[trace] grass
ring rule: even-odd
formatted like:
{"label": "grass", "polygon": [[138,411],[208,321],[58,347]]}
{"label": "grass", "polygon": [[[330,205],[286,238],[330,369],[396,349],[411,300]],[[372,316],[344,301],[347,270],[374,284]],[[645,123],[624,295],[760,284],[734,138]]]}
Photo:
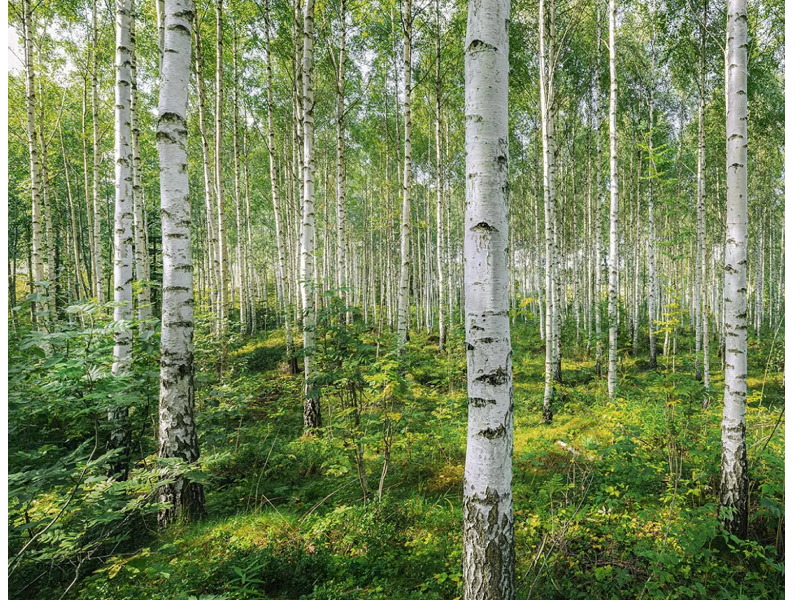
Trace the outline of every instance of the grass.
{"label": "grass", "polygon": [[[357,480],[352,449],[342,441],[337,395],[330,393],[322,399],[326,426],[318,437],[301,437],[302,376],[289,376],[283,364],[284,334],[278,331],[231,350],[231,376],[223,385],[201,375],[198,400],[208,516],[196,524],[176,526],[150,538],[148,547],[110,561],[105,570],[86,578],[77,595],[82,598],[135,598],[406,599],[452,599],[460,597],[460,497],[466,426],[463,350],[452,348],[453,358],[440,357],[426,334],[412,335],[407,398],[398,412],[385,494],[379,503],[374,493],[383,463],[380,431],[384,410],[376,403],[365,409],[364,458],[371,493],[366,498]],[[722,384],[719,359],[712,361],[712,407],[702,411],[702,386],[694,381],[690,335],[684,334],[675,363],[656,373],[644,368],[642,359],[623,355],[620,364],[620,399],[608,402],[605,379],[594,376],[594,362],[565,344],[564,373],[552,425],[541,424],[543,346],[533,325],[521,323],[514,327],[515,435],[514,487],[518,598],[775,598],[783,596],[784,426],[777,423],[783,404],[782,374],[767,355],[769,348],[752,348],[749,387],[755,391],[748,405],[751,484],[751,541],[733,539],[722,533],[716,516]]]}

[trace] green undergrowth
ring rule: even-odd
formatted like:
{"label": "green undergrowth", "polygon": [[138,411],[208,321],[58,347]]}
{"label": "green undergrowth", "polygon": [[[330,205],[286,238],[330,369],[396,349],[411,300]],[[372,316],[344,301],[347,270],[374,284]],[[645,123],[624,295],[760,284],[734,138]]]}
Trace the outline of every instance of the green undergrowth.
{"label": "green undergrowth", "polygon": [[[317,436],[302,436],[302,376],[288,374],[282,330],[235,345],[228,354],[229,372],[221,383],[211,364],[197,376],[198,427],[202,449],[201,476],[206,489],[207,517],[195,524],[177,524],[166,532],[144,531],[95,564],[70,594],[81,599],[379,599],[456,599],[461,594],[461,494],[467,411],[463,346],[451,341],[448,355],[438,355],[436,335],[412,334],[401,379],[391,376],[397,367],[384,352],[392,337],[386,335],[378,357],[374,332],[351,330],[345,359],[335,333],[321,340],[324,364],[336,364],[323,382],[323,428]],[[766,341],[751,348],[747,431],[751,489],[750,540],[740,540],[722,532],[716,508],[719,478],[722,381],[718,357],[712,361],[712,403],[703,411],[703,388],[694,378],[691,333],[682,335],[675,362],[658,357],[664,368],[655,373],[621,347],[619,398],[608,402],[605,376],[598,379],[583,344],[564,344],[563,383],[558,385],[552,425],[541,424],[544,348],[536,326],[519,321],[514,327],[515,435],[514,490],[518,598],[560,599],[719,598],[783,598],[784,452],[782,347]],[[377,494],[385,459],[387,432],[391,439],[389,464],[380,499]],[[52,587],[25,591],[32,597],[52,597]]]}

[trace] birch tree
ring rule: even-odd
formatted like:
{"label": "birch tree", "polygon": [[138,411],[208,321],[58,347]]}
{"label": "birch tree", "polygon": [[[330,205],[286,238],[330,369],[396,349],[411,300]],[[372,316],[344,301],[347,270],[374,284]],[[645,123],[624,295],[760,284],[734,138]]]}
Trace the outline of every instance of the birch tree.
{"label": "birch tree", "polygon": [[465,324],[469,413],[464,483],[463,518],[463,596],[465,600],[512,600],[515,596],[514,520],[512,499],[513,393],[508,292],[508,224],[509,208],[508,139],[508,23],[510,7],[507,0],[470,0],[465,44],[466,189],[466,209],[464,225],[465,285]]}
{"label": "birch tree", "polygon": [[404,348],[408,334],[409,322],[409,282],[411,231],[411,202],[410,198],[411,174],[411,42],[412,17],[411,6],[413,0],[404,0],[403,30],[404,48],[404,88],[403,111],[404,133],[404,162],[402,184],[403,191],[400,263],[400,274],[397,315],[397,351],[401,353]]}
{"label": "birch tree", "polygon": [[314,382],[315,374],[316,316],[314,300],[315,215],[314,178],[315,174],[314,151],[314,101],[313,78],[314,18],[315,0],[305,0],[303,16],[303,44],[302,67],[303,89],[303,216],[301,234],[301,251],[300,274],[303,315],[303,329],[305,380],[304,427],[308,430],[319,428],[322,423],[318,385]]}
{"label": "birch tree", "polygon": [[[23,0],[23,23],[24,49],[26,76],[26,97],[27,131],[30,171],[31,203],[31,235],[32,289],[36,289],[40,294],[45,294],[41,284],[44,279],[44,269],[42,253],[43,240],[41,222],[41,180],[38,133],[36,122],[36,96],[33,41],[33,8],[30,0]],[[38,300],[33,306],[42,306]]]}
{"label": "birch tree", "polygon": [[616,0],[609,0],[609,57],[610,79],[609,117],[610,153],[610,214],[609,269],[608,309],[609,321],[609,351],[608,390],[609,398],[613,399],[616,395],[617,377],[617,300],[619,275],[618,270],[618,241],[617,237],[619,184],[618,180],[617,131],[616,125],[617,109],[616,38]]}
{"label": "birch tree", "polygon": [[747,92],[748,36],[746,0],[727,0],[727,42],[726,57],[727,81],[726,144],[727,166],[727,225],[725,243],[724,289],[725,311],[725,386],[722,425],[722,448],[720,494],[720,505],[722,521],[727,530],[742,538],[746,537],[748,526],[748,496],[749,490],[745,430],[745,414],[747,395],[747,228],[748,224],[747,153]]}
{"label": "birch tree", "polygon": [[[165,29],[163,69],[159,93],[157,143],[159,153],[162,227],[163,282],[158,454],[160,458],[179,458],[191,465],[200,457],[195,422],[193,344],[194,324],[193,269],[191,246],[191,221],[187,153],[187,122],[186,118],[191,67],[192,23],[194,16],[193,0],[165,0]],[[201,485],[180,476],[161,488],[160,501],[168,505],[159,513],[159,523],[163,526],[180,517],[196,517],[204,511],[204,493]]]}
{"label": "birch tree", "polygon": [[[133,154],[131,140],[131,89],[132,85],[131,0],[116,0],[116,75],[115,98],[115,214],[114,237],[114,314],[115,328],[112,373],[116,376],[123,375],[128,368],[131,357],[132,333],[127,322],[132,319],[133,243]],[[128,408],[123,406],[110,409],[108,417],[114,427],[109,444],[110,448],[123,451],[113,467],[114,472],[124,478],[127,470],[127,454],[130,435],[127,422]]]}

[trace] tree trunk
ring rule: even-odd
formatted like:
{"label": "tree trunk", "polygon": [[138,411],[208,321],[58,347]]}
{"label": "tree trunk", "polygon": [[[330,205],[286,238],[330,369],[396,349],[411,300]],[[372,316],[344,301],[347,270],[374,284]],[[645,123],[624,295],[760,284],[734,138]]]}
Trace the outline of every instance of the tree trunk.
{"label": "tree trunk", "polygon": [[99,130],[98,115],[98,83],[97,36],[98,32],[97,17],[97,0],[93,0],[92,9],[92,101],[93,162],[93,189],[92,203],[93,225],[92,233],[93,237],[94,258],[95,262],[93,268],[95,279],[95,292],[98,302],[104,302],[102,254],[100,240],[100,210],[99,206],[100,184]]}
{"label": "tree trunk", "polygon": [[747,393],[747,225],[748,221],[747,158],[747,42],[748,36],[746,0],[727,0],[727,43],[726,62],[729,73],[728,81],[727,140],[727,223],[724,276],[726,349],[725,354],[725,387],[722,423],[722,448],[720,494],[720,510],[723,523],[727,530],[741,538],[746,538],[748,525],[748,478],[745,430],[745,417]]}
{"label": "tree trunk", "polygon": [[[41,218],[41,180],[40,149],[36,119],[36,95],[33,50],[33,21],[31,0],[23,0],[23,24],[25,44],[26,94],[27,131],[30,169],[30,181],[32,202],[31,215],[31,256],[32,270],[28,269],[31,278],[32,290],[44,295],[45,291],[40,282],[44,281],[43,248],[43,240]],[[43,309],[41,300],[34,303],[34,313]]]}
{"label": "tree trunk", "polygon": [[[198,120],[202,148],[204,192],[209,261],[210,267],[209,280],[212,286],[211,297],[214,314],[219,314],[221,288],[219,281],[221,270],[219,259],[219,251],[217,210],[215,198],[216,183],[214,178],[215,174],[211,167],[211,155],[206,127],[204,82],[202,56],[202,46],[200,34],[199,19],[195,14],[194,38],[195,44],[195,77],[197,86]],[[219,324],[217,319],[211,319],[211,329],[215,329]]]}
{"label": "tree trunk", "polygon": [[399,287],[397,319],[397,347],[399,353],[403,351],[408,333],[409,323],[409,282],[411,231],[411,204],[410,197],[411,175],[411,39],[412,19],[411,6],[412,0],[404,0],[403,34],[404,40],[404,97],[403,101],[404,143],[403,194],[401,236],[400,275]]}
{"label": "tree trunk", "polygon": [[514,518],[512,500],[513,394],[508,287],[508,227],[509,203],[508,148],[508,37],[509,1],[499,0],[490,3],[471,0],[468,9],[465,64],[466,166],[467,179],[464,236],[466,315],[465,324],[469,413],[463,504],[463,600],[512,600],[515,596]]}
{"label": "tree trunk", "polygon": [[545,336],[546,340],[545,367],[545,387],[543,403],[543,421],[548,424],[552,419],[552,409],[551,404],[555,396],[553,384],[556,378],[557,344],[557,305],[555,275],[555,225],[554,198],[555,194],[553,141],[553,68],[554,56],[552,35],[553,25],[546,26],[546,14],[550,12],[549,21],[554,19],[551,0],[539,0],[539,53],[540,93],[542,112],[543,173],[545,245]]}
{"label": "tree trunk", "polygon": [[[131,0],[116,0],[116,74],[115,97],[115,204],[114,239],[114,317],[115,326],[112,373],[116,376],[124,375],[128,369],[131,358],[132,334],[130,327],[124,322],[132,320],[133,244],[133,154],[131,140],[131,89],[132,83]],[[109,449],[121,451],[112,464],[112,473],[123,480],[127,477],[130,436],[127,406],[110,409],[108,416],[113,428],[109,442]]]}
{"label": "tree trunk", "polygon": [[441,32],[439,0],[436,0],[436,26],[437,30],[436,47],[436,99],[435,132],[436,164],[436,196],[437,218],[436,254],[437,266],[439,338],[438,350],[441,354],[445,351],[447,338],[447,326],[445,318],[446,294],[450,292],[446,287],[446,269],[448,268],[446,256],[444,221],[442,158],[441,138],[442,110],[441,63]]}
{"label": "tree trunk", "polygon": [[609,0],[609,50],[610,84],[609,117],[610,153],[610,214],[608,311],[609,319],[609,350],[608,391],[610,400],[616,397],[617,377],[617,300],[619,275],[618,270],[618,241],[617,237],[618,219],[618,200],[619,192],[617,156],[617,136],[616,123],[617,101],[616,48],[615,44],[616,32],[616,5],[615,0]]}
{"label": "tree trunk", "polygon": [[[219,287],[218,322],[217,331],[220,336],[224,336],[227,332],[228,308],[228,286],[229,278],[228,271],[227,240],[225,222],[224,188],[222,162],[223,132],[223,35],[223,0],[217,0],[216,5],[216,95],[215,118],[215,174],[218,217],[218,231],[217,235],[219,247],[218,253],[220,270],[218,283]],[[220,371],[225,369],[227,361],[227,346],[224,342],[221,346]]]}
{"label": "tree trunk", "polygon": [[131,54],[131,138],[133,186],[132,191],[135,250],[135,273],[136,279],[139,283],[139,291],[137,297],[139,328],[140,333],[152,331],[152,325],[148,323],[152,316],[152,309],[149,282],[150,277],[149,260],[147,252],[147,235],[145,215],[145,200],[141,180],[141,164],[139,140],[138,111],[138,92],[135,31],[135,18],[132,15],[130,32]]}
{"label": "tree trunk", "polygon": [[[192,24],[195,9],[192,0],[165,0],[166,17],[163,70],[159,95],[157,141],[160,169],[163,271],[160,397],[159,408],[159,458],[180,458],[189,463],[195,463],[200,456],[194,416],[193,351],[194,318],[191,237],[191,212],[186,145],[188,128],[186,117],[191,66]],[[204,496],[202,486],[179,475],[174,482],[161,487],[160,501],[168,505],[159,514],[159,523],[163,526],[176,519],[197,517],[204,512]]]}
{"label": "tree trunk", "polygon": [[314,12],[315,0],[305,0],[303,38],[303,59],[302,64],[303,86],[303,215],[301,235],[301,249],[302,259],[300,263],[301,294],[303,311],[303,328],[305,380],[304,425],[307,431],[318,428],[322,425],[319,389],[315,381],[316,314],[314,300],[315,209],[314,184],[315,167],[314,160],[314,105],[313,74]]}

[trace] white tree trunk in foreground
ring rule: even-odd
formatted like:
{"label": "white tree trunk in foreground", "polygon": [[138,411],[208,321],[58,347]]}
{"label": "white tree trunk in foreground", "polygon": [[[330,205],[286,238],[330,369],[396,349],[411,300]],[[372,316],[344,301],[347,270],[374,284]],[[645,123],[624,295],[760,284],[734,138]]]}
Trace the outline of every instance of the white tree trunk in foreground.
{"label": "white tree trunk in foreground", "polygon": [[609,398],[613,399],[616,395],[617,377],[617,317],[618,271],[618,242],[617,238],[618,218],[618,199],[619,193],[617,155],[617,133],[616,129],[617,93],[616,58],[615,38],[616,34],[616,5],[615,0],[609,0],[609,32],[610,80],[611,86],[609,104],[610,164],[610,230],[609,253],[609,279],[608,302],[609,328],[609,353],[608,388]]}
{"label": "white tree trunk in foreground", "polygon": [[[115,214],[114,237],[114,320],[116,324],[114,335],[114,360],[112,369],[113,375],[123,375],[127,369],[131,356],[132,332],[130,328],[119,324],[132,319],[133,245],[133,156],[131,140],[131,48],[131,0],[116,0],[116,75],[115,98]],[[128,410],[125,406],[109,410],[108,417],[114,427],[109,444],[111,449],[127,449],[129,436],[127,424]],[[122,456],[116,461],[115,472],[124,476],[127,467],[127,456]]]}
{"label": "white tree trunk in foreground", "polygon": [[[549,34],[551,30],[546,25],[546,7],[551,6],[544,0],[539,1],[539,53],[540,95],[542,110],[543,177],[545,244],[545,336],[546,346],[545,369],[545,388],[543,402],[543,421],[548,424],[552,419],[552,409],[551,404],[555,394],[553,386],[555,371],[556,351],[555,312],[556,308],[554,278],[554,199],[555,193],[553,161],[552,94],[553,77],[551,72],[553,59],[553,50],[552,38]],[[548,60],[544,56],[549,51]]]}
{"label": "white tree trunk in foreground", "polygon": [[745,429],[745,415],[747,392],[747,225],[748,221],[747,158],[747,9],[746,0],[727,0],[727,67],[728,71],[727,142],[727,225],[724,274],[725,334],[725,387],[722,423],[722,447],[720,497],[720,510],[733,510],[735,514],[722,516],[727,529],[741,538],[747,536],[748,514],[748,480]]}
{"label": "white tree trunk in foreground", "polygon": [[464,274],[469,418],[464,483],[463,524],[463,600],[512,600],[515,595],[515,566],[512,491],[513,397],[508,288],[508,225],[509,203],[508,154],[508,36],[509,0],[471,0],[468,9],[465,68],[466,168],[467,173],[464,254],[466,261]]}
{"label": "white tree trunk in foreground", "polygon": [[397,319],[397,346],[399,353],[404,348],[408,331],[409,303],[409,286],[411,227],[410,187],[411,183],[411,38],[412,19],[411,14],[411,0],[404,0],[404,88],[403,112],[404,116],[404,154],[401,240],[400,273]]}
{"label": "white tree trunk in foreground", "polygon": [[[191,62],[191,32],[194,9],[193,0],[165,0],[166,24],[163,69],[159,95],[157,141],[160,166],[163,266],[160,399],[159,406],[159,458],[180,458],[191,464],[200,457],[194,416],[193,355],[194,310],[191,238],[191,222],[187,152],[187,123],[186,118]],[[203,490],[201,485],[180,478],[162,488],[160,500],[170,505],[159,514],[159,521],[163,526],[180,515],[195,516],[203,512]]]}
{"label": "white tree trunk in foreground", "polygon": [[312,382],[315,375],[314,357],[316,341],[316,315],[314,297],[315,209],[314,184],[315,165],[314,160],[314,105],[313,82],[314,0],[306,0],[304,12],[303,59],[302,64],[303,86],[303,217],[301,233],[301,252],[300,273],[303,314],[303,328],[305,380],[304,426],[307,430],[320,427],[322,421],[318,386]]}

